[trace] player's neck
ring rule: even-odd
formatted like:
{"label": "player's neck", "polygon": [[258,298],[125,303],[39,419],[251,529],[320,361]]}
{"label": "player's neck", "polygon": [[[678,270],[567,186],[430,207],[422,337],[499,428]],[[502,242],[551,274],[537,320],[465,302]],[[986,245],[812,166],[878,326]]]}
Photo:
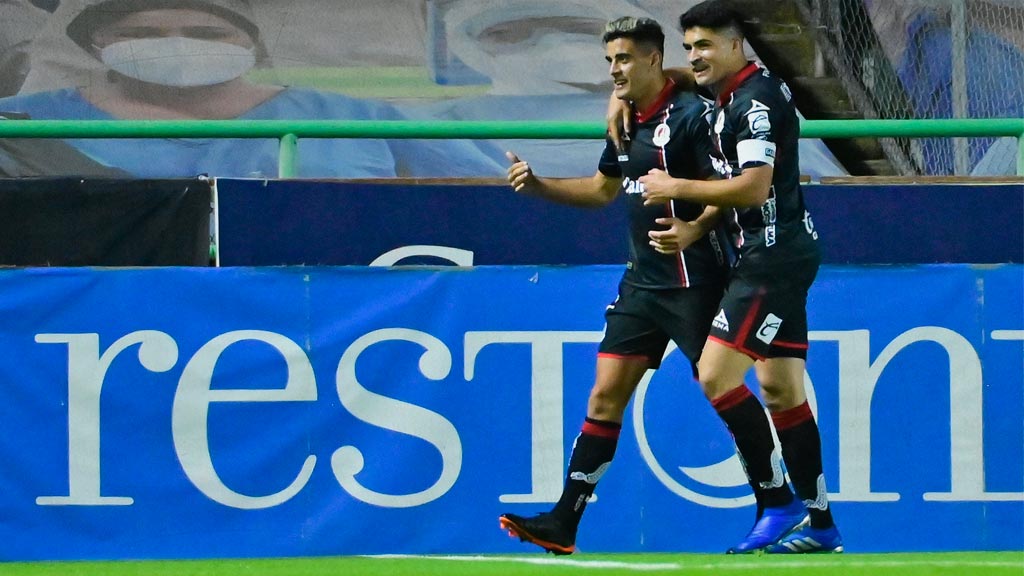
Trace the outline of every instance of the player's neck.
{"label": "player's neck", "polygon": [[741,83],[745,78],[744,71],[751,62],[743,58],[743,61],[738,60],[730,64],[728,73],[720,80],[711,87],[712,93],[719,97],[727,96],[726,92],[730,92],[735,89],[737,84]]}
{"label": "player's neck", "polygon": [[633,101],[635,109],[641,114],[654,104],[659,98],[670,80],[663,74],[652,80],[649,87]]}

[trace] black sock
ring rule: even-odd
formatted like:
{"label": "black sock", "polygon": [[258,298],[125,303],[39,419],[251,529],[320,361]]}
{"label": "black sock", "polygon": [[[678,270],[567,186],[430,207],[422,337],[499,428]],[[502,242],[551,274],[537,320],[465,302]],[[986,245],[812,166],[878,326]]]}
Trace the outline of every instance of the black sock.
{"label": "black sock", "polygon": [[568,526],[575,528],[579,523],[589,498],[593,493],[598,481],[610,465],[615,452],[622,424],[586,418],[581,431],[575,442],[570,460],[562,495],[552,511],[555,516]]}
{"label": "black sock", "polygon": [[784,506],[792,502],[793,496],[780,470],[772,462],[775,446],[768,419],[760,402],[744,384],[711,401],[712,405],[727,426],[736,444],[737,450],[758,503],[758,514],[766,507],[775,507]]}
{"label": "black sock", "polygon": [[822,468],[820,434],[812,413],[806,400],[802,405],[779,412],[772,413],[772,417],[781,445],[786,466],[796,494],[807,506],[812,526],[816,528],[827,528],[834,525],[829,505]]}

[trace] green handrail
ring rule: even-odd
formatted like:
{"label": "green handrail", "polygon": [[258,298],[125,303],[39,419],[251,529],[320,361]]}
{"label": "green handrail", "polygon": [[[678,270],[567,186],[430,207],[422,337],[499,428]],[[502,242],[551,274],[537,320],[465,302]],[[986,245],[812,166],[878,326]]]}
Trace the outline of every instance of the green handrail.
{"label": "green handrail", "polygon": [[[297,139],[304,138],[531,139],[599,139],[605,136],[605,125],[597,122],[507,121],[382,121],[360,120],[194,120],[182,121],[133,120],[0,120],[0,138],[274,138],[280,140],[279,177],[294,177],[296,173]],[[948,137],[1014,137],[1018,140],[1017,174],[1024,177],[1024,118],[1000,118],[995,119],[871,120],[804,120],[801,125],[801,138],[901,137],[909,138]]]}

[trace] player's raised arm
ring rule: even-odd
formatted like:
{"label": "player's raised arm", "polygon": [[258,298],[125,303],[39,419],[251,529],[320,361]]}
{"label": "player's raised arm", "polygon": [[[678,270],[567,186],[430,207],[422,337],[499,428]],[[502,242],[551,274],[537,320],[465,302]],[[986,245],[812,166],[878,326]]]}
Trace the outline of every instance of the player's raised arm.
{"label": "player's raised arm", "polygon": [[511,163],[507,171],[508,182],[516,192],[541,197],[559,203],[583,207],[599,207],[612,203],[619,190],[621,181],[597,172],[591,177],[571,178],[549,178],[539,177],[534,174],[528,162],[522,160],[510,150],[505,154]]}

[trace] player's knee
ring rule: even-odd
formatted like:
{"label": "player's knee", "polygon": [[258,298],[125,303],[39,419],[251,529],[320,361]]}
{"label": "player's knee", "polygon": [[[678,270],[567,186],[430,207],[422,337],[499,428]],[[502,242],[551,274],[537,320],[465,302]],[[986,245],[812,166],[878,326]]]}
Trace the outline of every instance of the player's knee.
{"label": "player's knee", "polygon": [[801,403],[803,398],[803,392],[802,387],[799,388],[792,383],[788,382],[770,381],[760,382],[760,389],[762,401],[768,410],[774,412],[788,409]]}
{"label": "player's knee", "polygon": [[736,386],[736,383],[728,381],[724,376],[722,372],[711,369],[701,369],[698,376],[698,380],[705,395],[710,401],[720,396]]}
{"label": "player's knee", "polygon": [[623,398],[623,394],[611,389],[596,387],[591,390],[590,397],[588,403],[588,414],[592,417],[605,420],[616,420],[621,419],[629,400],[628,395]]}

